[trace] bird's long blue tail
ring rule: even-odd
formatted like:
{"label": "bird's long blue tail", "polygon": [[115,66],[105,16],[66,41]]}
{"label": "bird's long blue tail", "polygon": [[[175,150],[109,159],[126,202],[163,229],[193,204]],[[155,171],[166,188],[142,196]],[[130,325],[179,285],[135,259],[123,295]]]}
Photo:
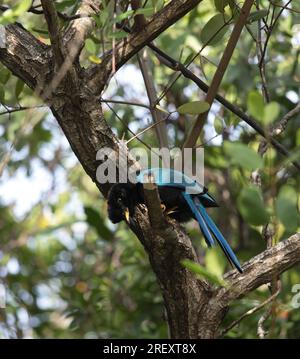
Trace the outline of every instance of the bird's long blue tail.
{"label": "bird's long blue tail", "polygon": [[206,222],[201,214],[201,213],[197,208],[197,207],[192,198],[189,194],[184,192],[183,195],[188,204],[196,218],[198,222],[200,229],[203,234],[204,238],[206,242],[209,247],[213,246],[215,243],[213,238],[209,230]]}
{"label": "bird's long blue tail", "polygon": [[[185,193],[183,195],[195,216],[199,224],[201,230],[208,245],[211,246],[215,244],[212,238],[211,233],[212,233],[214,237],[219,244],[224,253],[228,259],[230,263],[236,267],[241,274],[243,271],[239,262],[236,256],[224,237],[217,227],[216,225],[207,213],[204,207],[200,202],[198,198],[192,198],[189,194]],[[203,230],[204,227],[207,230]]]}

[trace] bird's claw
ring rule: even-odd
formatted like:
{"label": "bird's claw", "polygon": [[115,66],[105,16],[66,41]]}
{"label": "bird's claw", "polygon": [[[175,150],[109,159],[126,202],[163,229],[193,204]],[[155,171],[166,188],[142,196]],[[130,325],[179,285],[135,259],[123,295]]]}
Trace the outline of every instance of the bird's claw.
{"label": "bird's claw", "polygon": [[162,202],[161,204],[161,208],[164,213],[166,211],[166,207]]}

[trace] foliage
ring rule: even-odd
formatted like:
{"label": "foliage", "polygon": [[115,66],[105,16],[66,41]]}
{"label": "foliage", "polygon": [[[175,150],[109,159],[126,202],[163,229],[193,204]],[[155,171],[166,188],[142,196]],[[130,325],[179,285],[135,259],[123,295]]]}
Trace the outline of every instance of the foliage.
{"label": "foliage", "polygon": [[[135,237],[124,224],[114,226],[107,220],[106,203],[77,162],[49,110],[34,95],[32,91],[0,63],[0,134],[1,168],[13,145],[11,157],[0,179],[0,276],[7,289],[7,309],[1,309],[0,336],[4,337],[75,338],[134,337],[163,338],[167,336],[162,297],[144,250]],[[261,138],[251,129],[223,107],[214,103],[200,141],[205,148],[206,184],[221,207],[210,211],[225,236],[236,249],[242,263],[266,248],[261,236],[262,226],[270,220],[275,230],[274,242],[282,240],[299,229],[299,199],[300,177],[291,164],[270,146],[262,159],[257,152]],[[267,104],[261,93],[262,83],[257,57],[257,47],[253,37],[258,37],[258,26],[270,20],[269,1],[262,1],[260,10],[253,8],[249,22],[238,43],[219,92],[230,101],[252,116],[267,130],[299,102],[300,67],[299,63],[299,12],[285,10],[274,28],[269,40],[265,68],[267,85],[271,101]],[[238,12],[235,1],[216,1],[204,0],[191,12],[158,37],[155,43],[169,55],[186,63],[195,58],[189,68],[210,84]],[[180,146],[192,125],[191,115],[207,111],[203,93],[190,81],[181,77],[173,84],[174,72],[160,64],[157,58],[151,53],[153,79],[157,86],[158,96],[163,95],[158,107],[168,113],[167,127],[169,140],[172,146]],[[134,14],[130,8],[123,6],[116,18],[111,3],[103,1],[103,11],[95,17],[97,28],[86,41],[81,60],[82,67],[101,61],[101,54],[111,47],[112,42],[128,35],[124,31],[116,29],[116,22],[123,21],[132,26]],[[282,276],[282,291],[276,302],[276,307],[271,321],[270,337],[295,338],[300,336],[300,311],[291,306],[292,286],[300,281],[299,268],[293,268]],[[150,112],[143,107],[109,103],[105,108],[105,118],[117,134],[128,139],[149,125]],[[135,57],[117,73],[102,98],[147,103],[147,99]],[[189,223],[187,228],[196,248],[202,267],[191,269],[191,263],[185,263],[186,267],[210,280],[218,282],[228,265],[218,250],[207,250],[194,223]],[[42,16],[26,12],[32,1],[3,1],[13,7],[2,15],[0,24],[19,21],[43,42],[49,43],[46,25]],[[268,287],[262,287],[235,304],[226,318],[227,324],[270,296]],[[300,114],[290,120],[279,141],[290,150],[293,157],[299,157],[300,135]],[[255,338],[260,311],[244,320],[226,335],[231,338]],[[159,11],[169,1],[148,1],[145,8],[138,12],[148,17]],[[79,2],[71,1],[56,1],[57,10],[69,15],[75,14]],[[151,129],[138,137],[150,146],[158,147],[157,139]],[[260,168],[262,183],[261,188],[249,185],[251,171]],[[130,142],[129,147],[141,146],[140,142],[136,139]],[[289,7],[300,9],[300,1],[294,1]],[[63,30],[68,24],[67,20],[60,19],[60,25]],[[281,8],[276,6],[273,11],[278,14]],[[21,106],[27,110],[16,111]],[[219,35],[211,39],[217,30]]]}

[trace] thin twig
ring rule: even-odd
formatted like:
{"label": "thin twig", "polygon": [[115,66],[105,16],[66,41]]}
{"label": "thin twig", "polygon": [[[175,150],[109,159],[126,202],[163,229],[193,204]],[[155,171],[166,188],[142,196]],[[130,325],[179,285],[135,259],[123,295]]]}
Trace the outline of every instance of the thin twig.
{"label": "thin twig", "polygon": [[[221,104],[226,108],[248,124],[252,128],[259,134],[271,143],[271,144],[278,152],[287,157],[291,155],[289,151],[273,137],[266,133],[263,127],[253,118],[249,116],[243,111],[239,108],[228,101],[221,95],[217,94],[215,98]],[[166,66],[176,71],[180,71],[183,75],[185,77],[193,81],[202,91],[207,92],[209,88],[209,86],[197,76],[192,72],[184,65],[176,60],[154,45],[152,44],[147,44],[151,49],[160,56],[166,59]],[[300,171],[300,165],[299,161],[294,160],[292,162],[295,167]]]}
{"label": "thin twig", "polygon": [[155,127],[159,142],[161,148],[169,148],[168,142],[166,126],[165,122],[162,121],[163,117],[161,112],[155,107],[157,98],[156,93],[155,86],[151,72],[149,60],[146,48],[141,55],[139,54],[137,55],[139,64],[144,80],[145,86],[147,93],[150,105],[150,109],[153,119],[154,123],[159,123],[159,125]]}
{"label": "thin twig", "polygon": [[[48,100],[48,108],[50,105],[50,98],[52,93],[57,87],[66,74],[71,68],[74,60],[76,56],[82,45],[82,43],[76,38],[75,44],[71,43],[69,47],[69,53],[57,71],[54,75],[49,85],[45,86],[37,86],[35,90],[35,94],[37,97],[41,97]],[[11,144],[9,150],[5,154],[0,164],[0,178],[5,168],[9,162],[13,153],[15,146],[18,142],[21,135],[26,132],[30,125],[35,126],[35,123],[32,125],[31,119],[32,115],[32,111],[36,108],[34,107],[29,109],[24,120],[24,125],[22,125],[19,131],[19,135],[16,135]],[[8,9],[3,10],[3,7],[0,7],[0,10],[6,11]],[[78,14],[80,14],[80,9],[79,7]]]}
{"label": "thin twig", "polygon": [[[239,108],[228,101],[223,97],[217,93],[215,99],[226,108],[248,124],[252,128],[259,134],[263,137],[267,139],[276,150],[283,155],[287,157],[291,155],[289,151],[273,137],[268,135],[261,125],[253,118],[249,116],[243,111]],[[193,81],[202,91],[207,92],[209,88],[209,86],[185,66],[185,65],[171,57],[151,42],[146,45],[153,50],[158,56],[158,58],[165,58],[164,64],[175,71],[180,71],[183,76]],[[300,171],[300,162],[295,160],[291,163]],[[131,29],[123,25],[118,26],[128,33],[131,33]]]}
{"label": "thin twig", "polygon": [[[81,18],[87,17],[91,17],[91,15],[80,14],[68,15],[61,12],[57,12],[58,18],[59,16],[62,20],[69,21],[75,20]],[[42,10],[38,10],[37,7],[30,7],[27,11],[27,12],[32,13],[36,15],[43,15],[44,13],[44,11]],[[0,11],[4,11],[3,12],[10,9],[10,7],[6,5],[0,5]]]}
{"label": "thin twig", "polygon": [[127,139],[126,144],[130,143],[133,140],[146,132],[151,129],[163,122],[168,120],[170,116],[170,114],[165,118],[163,118],[157,122],[154,123],[141,131],[132,137],[128,140]]}
{"label": "thin twig", "polygon": [[280,10],[278,14],[274,20],[275,21],[271,21],[271,24],[268,31],[264,47],[262,52],[261,57],[259,64],[259,68],[260,67],[262,62],[263,62],[265,57],[268,44],[269,41],[273,30],[282,13],[287,7],[291,2],[293,0],[289,0]]}
{"label": "thin twig", "polygon": [[300,9],[296,9],[280,4],[275,2],[271,0],[269,0],[270,4],[274,5],[272,6],[283,8],[292,12],[300,14]]}
{"label": "thin twig", "polygon": [[11,113],[23,111],[28,110],[39,108],[42,108],[47,107],[48,109],[48,106],[44,105],[36,105],[38,106],[34,106],[30,107],[31,106],[26,107],[20,106],[22,107],[12,108],[10,109],[6,107],[6,111],[0,112],[0,116],[2,115],[11,114]]}
{"label": "thin twig", "polygon": [[145,142],[138,137],[136,133],[131,130],[125,122],[109,104],[110,103],[106,103],[106,104],[109,108],[120,121],[128,131],[129,132],[134,136],[134,139],[136,139],[141,143],[153,153],[160,158],[161,158],[161,155],[155,151]]}
{"label": "thin twig", "polygon": [[[137,54],[139,65],[144,81],[146,90],[150,105],[150,110],[154,123],[158,123],[159,125],[155,127],[159,142],[161,148],[169,148],[166,124],[163,120],[162,112],[155,107],[157,103],[157,96],[155,86],[151,69],[151,61],[149,57],[146,48]],[[145,16],[141,14],[134,17],[136,30],[141,30],[145,26],[146,22]],[[140,0],[132,0],[131,3],[133,10],[137,10],[141,7]]]}
{"label": "thin twig", "polygon": [[272,129],[271,131],[271,135],[273,136],[277,136],[281,134],[285,130],[288,123],[292,118],[300,113],[300,101],[296,106],[285,115],[283,116],[281,120],[278,121]]}
{"label": "thin twig", "polygon": [[[262,90],[265,101],[266,102],[270,102],[270,96],[267,84],[265,70],[265,61],[261,61],[263,50],[262,43],[261,24],[261,20],[258,20],[257,24],[258,28],[258,37],[256,43],[257,51],[257,55],[259,63],[258,65],[262,84]],[[256,5],[258,11],[260,10],[259,3],[257,0]]]}
{"label": "thin twig", "polygon": [[256,307],[252,308],[243,314],[237,319],[235,320],[230,324],[223,330],[221,331],[220,336],[222,336],[224,335],[230,330],[238,324],[245,318],[255,313],[264,307],[271,302],[277,297],[280,292],[280,288],[278,288],[278,290],[264,301],[258,305]]}
{"label": "thin twig", "polygon": [[129,101],[125,101],[109,99],[105,99],[101,98],[100,101],[100,102],[109,103],[119,104],[126,105],[141,107],[148,109],[150,112],[150,106],[145,104],[134,102]]}
{"label": "thin twig", "polygon": [[[205,42],[197,53],[189,60],[187,64],[185,64],[186,68],[188,68],[194,61],[199,55],[200,59],[202,55],[201,54],[203,51],[226,26],[230,26],[229,25],[233,19],[231,18],[226,21],[224,21],[224,23],[209,39]],[[181,77],[182,73],[177,74],[174,79],[170,81],[170,82],[165,88],[161,94],[158,98],[158,102],[162,100],[162,99],[165,95],[173,86],[178,80]],[[148,46],[151,48],[150,44]],[[168,66],[167,63],[166,66]]]}

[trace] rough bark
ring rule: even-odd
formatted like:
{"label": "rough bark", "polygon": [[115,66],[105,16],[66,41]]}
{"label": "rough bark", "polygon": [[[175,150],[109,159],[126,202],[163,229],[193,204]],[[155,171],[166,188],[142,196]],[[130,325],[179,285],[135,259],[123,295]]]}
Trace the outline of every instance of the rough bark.
{"label": "rough bark", "polygon": [[[180,264],[182,259],[198,260],[190,239],[180,225],[174,221],[165,219],[156,223],[155,215],[150,222],[146,206],[139,206],[131,227],[147,251],[151,265],[160,285],[166,308],[171,338],[213,338],[217,336],[220,324],[232,301],[263,284],[269,282],[273,276],[285,271],[300,260],[300,233],[257,256],[243,266],[245,273],[241,275],[234,270],[224,276],[230,287],[218,288],[195,276]],[[86,172],[97,185],[101,192],[106,195],[110,185],[100,185],[96,183],[96,152],[103,147],[117,148],[118,140],[104,119],[100,102],[98,97],[110,76],[111,68],[109,57],[105,58],[102,66],[93,66],[86,70],[81,69],[78,62],[78,55],[86,38],[93,27],[93,18],[85,17],[74,20],[62,38],[62,42],[68,46],[69,52],[74,51],[72,59],[58,83],[44,97],[44,87],[56,77],[52,49],[38,40],[20,25],[14,24],[6,26],[7,38],[7,49],[0,49],[0,61],[31,88],[46,99],[52,111],[68,140],[72,149]],[[169,5],[149,21],[143,32],[130,35],[126,44],[120,43],[118,47],[117,63],[119,67],[156,36],[190,10],[201,1],[185,1],[171,1]],[[83,1],[79,12],[88,15],[94,12],[98,1]],[[151,200],[148,205],[151,219]]]}

